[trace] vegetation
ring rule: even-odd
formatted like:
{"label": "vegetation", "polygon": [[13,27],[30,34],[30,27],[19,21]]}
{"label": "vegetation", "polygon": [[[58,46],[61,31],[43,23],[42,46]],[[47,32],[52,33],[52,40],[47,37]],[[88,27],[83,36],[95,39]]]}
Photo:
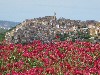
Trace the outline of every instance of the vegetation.
{"label": "vegetation", "polygon": [[0,33],[0,42],[2,42],[5,38],[5,34],[6,32],[2,33]]}
{"label": "vegetation", "polygon": [[0,45],[0,75],[100,75],[100,44],[98,43],[92,44],[94,43],[89,42],[85,42],[75,41],[76,42],[68,41],[60,41],[55,43],[42,44],[42,42],[38,40],[36,40],[26,45],[18,44]]}
{"label": "vegetation", "polygon": [[90,36],[91,37],[89,33],[88,32],[86,33],[77,31],[77,33],[73,32],[71,32],[67,34],[66,33],[62,34],[60,33],[55,35],[57,36],[53,39],[59,39],[60,41],[64,41],[68,39],[68,38],[72,39],[73,43],[76,39],[79,40],[79,39],[82,40],[89,41]]}
{"label": "vegetation", "polygon": [[7,29],[0,28],[0,42],[2,42],[4,40],[6,32],[7,32]]}
{"label": "vegetation", "polygon": [[[15,26],[20,23],[18,22],[5,21],[0,20],[0,27],[4,27],[4,28],[0,28],[0,42],[1,42],[5,39],[5,35],[7,31],[8,32],[14,29],[15,28],[17,28]],[[10,29],[8,31],[8,28],[12,28]],[[5,27],[7,29],[4,29]]]}

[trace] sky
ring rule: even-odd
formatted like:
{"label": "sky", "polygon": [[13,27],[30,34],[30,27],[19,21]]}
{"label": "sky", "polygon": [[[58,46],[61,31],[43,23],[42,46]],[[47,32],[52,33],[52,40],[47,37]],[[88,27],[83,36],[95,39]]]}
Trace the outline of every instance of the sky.
{"label": "sky", "polygon": [[100,0],[0,0],[0,20],[5,20],[10,21],[21,22],[25,20],[26,19],[31,19],[40,17],[49,16],[53,16],[55,11],[56,13],[57,18],[63,17],[67,19],[80,20],[94,20],[99,21],[100,19]]}

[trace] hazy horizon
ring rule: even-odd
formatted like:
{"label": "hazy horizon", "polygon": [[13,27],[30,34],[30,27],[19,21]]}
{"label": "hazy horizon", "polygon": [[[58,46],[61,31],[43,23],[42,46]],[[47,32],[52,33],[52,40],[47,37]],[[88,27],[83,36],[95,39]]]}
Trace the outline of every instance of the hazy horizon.
{"label": "hazy horizon", "polygon": [[38,18],[39,17],[50,16],[54,15],[54,12],[56,12],[57,16],[56,14],[57,18],[63,17],[67,19],[80,20],[84,20],[82,21],[89,20],[94,20],[99,21],[100,19],[99,12],[100,14],[100,3],[99,5],[100,1],[98,0],[61,0],[63,1],[59,0],[39,0],[41,1],[37,0],[39,1],[35,0],[1,0],[0,3],[0,20],[5,20],[10,21],[21,22],[25,20],[26,19]]}

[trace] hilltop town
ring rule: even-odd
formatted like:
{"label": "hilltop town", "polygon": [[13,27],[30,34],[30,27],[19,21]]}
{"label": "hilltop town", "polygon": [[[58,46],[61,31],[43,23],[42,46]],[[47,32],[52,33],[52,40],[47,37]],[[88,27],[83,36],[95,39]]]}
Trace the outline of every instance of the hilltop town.
{"label": "hilltop town", "polygon": [[[63,17],[58,19],[56,18],[56,14],[53,15],[55,16],[48,16],[42,17],[31,19],[27,19],[21,23],[19,24],[8,32],[7,32],[5,36],[5,41],[6,39],[7,43],[16,43],[31,42],[34,40],[40,40],[44,42],[51,42],[57,34],[62,34],[62,35],[66,33],[67,34],[70,36],[77,36],[75,35],[79,32],[82,32],[84,34],[90,33],[88,34],[92,37],[89,39],[94,39],[96,38],[99,42],[100,38],[100,22],[93,20],[82,21],[80,20],[72,20],[63,18]],[[69,40],[73,40],[70,37],[65,39]],[[80,39],[78,36],[76,40],[79,40]],[[70,34],[73,33],[75,34]]]}

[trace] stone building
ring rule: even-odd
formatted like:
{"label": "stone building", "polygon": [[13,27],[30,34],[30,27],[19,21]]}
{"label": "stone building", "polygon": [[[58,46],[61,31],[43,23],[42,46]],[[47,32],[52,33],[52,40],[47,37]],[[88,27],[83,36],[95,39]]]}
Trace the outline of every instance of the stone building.
{"label": "stone building", "polygon": [[78,20],[73,20],[62,18],[57,19],[56,17],[56,13],[54,13],[54,16],[48,16],[42,17],[31,19],[27,19],[18,25],[13,29],[11,31],[7,32],[5,36],[5,40],[9,43],[17,43],[32,42],[34,40],[40,40],[44,42],[51,42],[58,32],[59,33],[63,34],[65,33],[76,32],[76,31],[81,29],[84,28],[84,27],[89,29],[90,35],[94,36],[95,35],[99,36],[100,30],[100,23],[99,23],[95,25],[95,23],[94,22],[86,21],[87,22],[83,21],[85,22]]}

